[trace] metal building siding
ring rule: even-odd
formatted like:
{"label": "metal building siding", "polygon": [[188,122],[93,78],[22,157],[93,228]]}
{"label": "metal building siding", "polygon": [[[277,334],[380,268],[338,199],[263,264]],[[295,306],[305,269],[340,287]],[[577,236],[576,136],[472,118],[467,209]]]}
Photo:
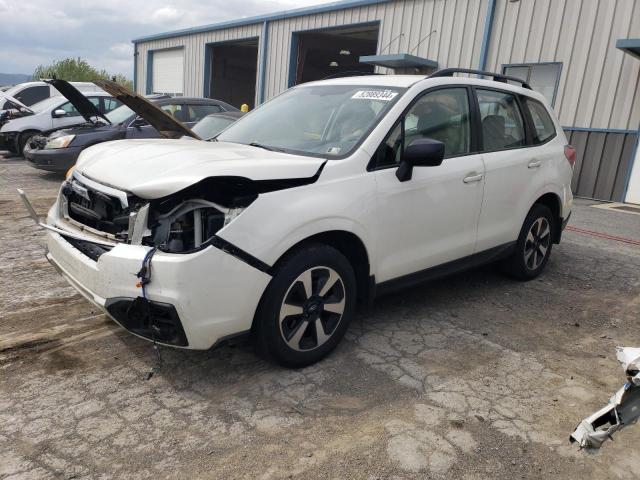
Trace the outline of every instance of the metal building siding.
{"label": "metal building siding", "polygon": [[562,124],[585,128],[637,129],[640,122],[640,96],[638,89],[640,62],[615,48],[616,39],[640,37],[640,0],[523,0],[516,2],[497,0],[487,64],[487,70],[500,71],[503,64],[516,63],[563,62],[555,108]]}
{"label": "metal building siding", "polygon": [[[288,87],[292,34],[295,32],[362,23],[380,22],[377,54],[407,53],[413,51],[413,54],[438,61],[440,66],[456,66],[475,68],[479,60],[481,40],[488,0],[395,0],[397,1],[272,21],[269,25],[269,40],[265,97],[269,98],[283,91]],[[418,45],[418,43],[433,30],[437,31]],[[378,68],[377,72],[386,73],[386,69]],[[397,38],[401,33],[405,35]]]}
{"label": "metal building siding", "polygon": [[596,131],[565,131],[568,140],[576,149],[577,157],[572,182],[572,190],[576,196],[608,201],[623,201],[625,185],[634,147],[637,137],[637,133],[602,132]]}
{"label": "metal building siding", "polygon": [[261,37],[262,23],[257,23],[249,25],[181,36],[138,43],[137,70],[137,93],[146,93],[147,66],[147,52],[150,51],[183,46],[185,53],[184,96],[202,96],[204,91],[205,53],[205,44],[210,43]]}

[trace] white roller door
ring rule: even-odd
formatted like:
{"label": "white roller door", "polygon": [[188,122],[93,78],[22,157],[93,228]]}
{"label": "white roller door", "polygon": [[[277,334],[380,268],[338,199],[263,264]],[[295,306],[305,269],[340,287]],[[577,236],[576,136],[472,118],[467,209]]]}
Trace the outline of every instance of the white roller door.
{"label": "white roller door", "polygon": [[180,49],[174,49],[157,51],[153,52],[152,67],[152,87],[153,93],[182,94],[184,83],[184,51],[181,47]]}

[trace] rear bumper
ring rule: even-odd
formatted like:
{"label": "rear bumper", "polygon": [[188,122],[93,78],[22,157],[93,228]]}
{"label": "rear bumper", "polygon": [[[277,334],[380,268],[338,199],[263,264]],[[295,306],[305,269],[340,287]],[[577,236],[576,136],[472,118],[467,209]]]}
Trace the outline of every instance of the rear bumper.
{"label": "rear bumper", "polygon": [[74,165],[82,149],[78,147],[69,147],[63,149],[33,150],[25,149],[24,156],[31,166],[38,169],[55,172],[65,172]]}
{"label": "rear bumper", "polygon": [[157,320],[145,323],[140,321],[139,309],[131,308],[141,294],[136,276],[149,247],[119,244],[101,255],[94,261],[56,232],[47,231],[47,258],[74,288],[130,332],[147,339],[154,339],[164,345],[206,350],[222,339],[250,329],[258,303],[271,277],[236,258],[212,246],[192,254],[172,254],[157,252],[152,259],[152,278],[145,291],[150,303],[150,317]]}

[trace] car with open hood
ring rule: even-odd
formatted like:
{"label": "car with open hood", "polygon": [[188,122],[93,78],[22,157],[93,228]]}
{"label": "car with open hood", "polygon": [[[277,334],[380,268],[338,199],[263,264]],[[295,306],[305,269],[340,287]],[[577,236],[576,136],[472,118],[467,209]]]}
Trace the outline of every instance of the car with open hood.
{"label": "car with open hood", "polygon": [[65,91],[63,95],[50,97],[27,108],[23,108],[19,111],[19,115],[13,114],[8,118],[3,119],[0,128],[0,143],[15,153],[21,154],[31,137],[52,130],[88,123],[94,125],[108,123],[105,114],[120,106],[120,102],[104,91],[97,91],[84,94],[69,85],[76,94],[71,98],[70,91]]}
{"label": "car with open hood", "polygon": [[47,258],[76,289],[127,330],[143,338],[176,348],[207,349],[240,334],[250,334],[260,352],[284,365],[297,368],[317,361],[333,350],[344,335],[358,303],[368,304],[377,295],[465,268],[499,260],[513,277],[527,281],[541,274],[569,218],[572,205],[571,180],[576,155],[546,99],[521,80],[493,73],[447,68],[428,76],[384,75],[340,78],[301,84],[282,93],[238,120],[209,142],[186,139],[144,139],[107,142],[84,149],[44,222],[39,220],[23,191],[21,195],[34,220],[47,231]]}
{"label": "car with open hood", "polygon": [[[61,94],[53,85],[44,81],[30,81],[8,87],[4,91],[7,95],[16,99],[26,106],[29,107],[50,97],[57,96]],[[69,82],[77,89],[85,93],[97,92],[102,90],[92,82]],[[12,103],[0,98],[0,116],[4,111],[13,109]]]}
{"label": "car with open hood", "polygon": [[[58,172],[65,172],[74,165],[80,153],[88,147],[106,141],[122,139],[173,137],[185,134],[192,136],[184,127],[192,127],[205,116],[217,112],[236,112],[236,108],[224,102],[213,99],[193,97],[174,97],[163,95],[157,95],[145,98],[111,82],[105,83],[96,82],[110,93],[121,105],[117,108],[105,114],[101,122],[87,123],[69,128],[64,128],[31,137],[24,149],[24,156],[31,166],[44,170]],[[65,81],[55,80],[51,82],[72,102],[80,101],[84,96]],[[175,122],[166,122],[167,113],[181,125],[175,134]],[[157,117],[164,121],[158,126],[159,130],[154,127]]]}

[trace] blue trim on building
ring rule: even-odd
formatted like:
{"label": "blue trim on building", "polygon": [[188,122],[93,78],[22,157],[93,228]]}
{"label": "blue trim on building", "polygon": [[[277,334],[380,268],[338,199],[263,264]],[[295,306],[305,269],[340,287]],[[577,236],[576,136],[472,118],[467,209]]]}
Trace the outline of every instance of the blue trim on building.
{"label": "blue trim on building", "polygon": [[265,87],[267,66],[268,46],[268,42],[269,22],[265,20],[263,23],[262,32],[260,40],[259,69],[258,77],[259,79],[258,92],[256,106],[261,104],[264,102],[265,94]]}
{"label": "blue trim on building", "polygon": [[289,66],[287,87],[290,88],[295,85],[296,76],[297,72],[297,65],[298,43],[298,32],[292,32],[290,53]]}
{"label": "blue trim on building", "polygon": [[133,39],[131,43],[139,43],[185,35],[207,32],[265,22],[321,13],[384,3],[392,0],[343,0],[327,4],[316,6],[295,9],[243,19],[224,22],[197,27],[178,30],[146,36]]}
{"label": "blue trim on building", "polygon": [[586,132],[599,133],[608,133],[631,134],[636,134],[639,132],[635,130],[620,129],[608,128],[596,128],[580,127],[562,126],[563,130],[568,131]]}
{"label": "blue trim on building", "polygon": [[640,60],[640,38],[633,38],[631,39],[620,39],[616,41],[616,48],[622,50]]}
{"label": "blue trim on building", "polygon": [[625,203],[630,183],[635,161],[637,156],[638,150],[640,147],[640,129],[635,133],[637,134],[636,141],[634,148],[631,155],[631,160],[628,167],[625,180],[625,186],[624,191],[622,197],[622,201]]}
{"label": "blue trim on building", "polygon": [[400,54],[376,55],[363,56],[359,57],[359,62],[390,68],[399,68],[422,67],[438,68],[438,61],[428,59],[405,53],[398,53]]}
{"label": "blue trim on building", "polygon": [[133,92],[137,94],[137,87],[138,67],[137,63],[138,59],[138,49],[137,44],[134,44],[134,52],[133,59],[134,57],[133,78]]}
{"label": "blue trim on building", "polygon": [[488,54],[490,41],[493,25],[493,21],[495,10],[496,4],[496,0],[489,0],[485,22],[482,41],[480,55],[479,66],[479,70],[486,71],[486,65]]}
{"label": "blue trim on building", "polygon": [[212,63],[212,52],[210,43],[206,43],[205,46],[204,70],[203,89],[203,98],[210,98],[211,77]]}
{"label": "blue trim on building", "polygon": [[146,74],[146,83],[145,94],[152,94],[153,59],[153,50],[149,50],[147,53]]}

